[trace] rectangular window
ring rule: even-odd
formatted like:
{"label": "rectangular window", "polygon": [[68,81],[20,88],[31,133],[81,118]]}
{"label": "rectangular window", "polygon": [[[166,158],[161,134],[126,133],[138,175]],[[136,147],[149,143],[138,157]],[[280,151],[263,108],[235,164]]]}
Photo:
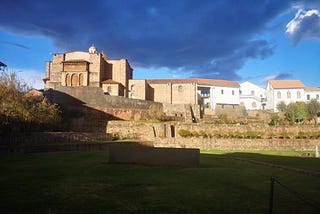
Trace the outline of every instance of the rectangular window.
{"label": "rectangular window", "polygon": [[301,97],[301,92],[299,91],[297,91],[297,98],[300,99]]}
{"label": "rectangular window", "polygon": [[235,94],[233,89],[232,91],[232,95],[234,95]]}
{"label": "rectangular window", "polygon": [[224,94],[224,90],[222,88],[221,92],[222,96]]}
{"label": "rectangular window", "polygon": [[277,98],[280,99],[281,99],[281,92],[278,91],[277,94]]}
{"label": "rectangular window", "polygon": [[287,94],[287,98],[290,99],[291,99],[291,94],[288,90]]}

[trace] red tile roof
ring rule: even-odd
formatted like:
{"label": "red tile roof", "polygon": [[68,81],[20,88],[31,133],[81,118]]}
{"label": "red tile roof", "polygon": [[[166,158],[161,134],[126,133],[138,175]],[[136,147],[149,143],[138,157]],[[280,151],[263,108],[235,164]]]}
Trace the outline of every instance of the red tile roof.
{"label": "red tile roof", "polygon": [[225,80],[206,79],[194,78],[189,78],[185,79],[148,79],[147,82],[149,84],[165,84],[169,83],[176,84],[182,83],[180,84],[187,83],[196,83],[202,85],[208,85],[226,87],[235,87],[237,88],[241,86],[237,83],[237,82]]}
{"label": "red tile roof", "polygon": [[43,96],[43,92],[35,89],[32,89],[30,90],[23,96],[28,97]]}
{"label": "red tile roof", "polygon": [[271,83],[272,88],[277,89],[286,89],[301,88],[305,88],[304,84],[299,80],[269,80],[270,85]]}
{"label": "red tile roof", "polygon": [[320,87],[305,87],[305,90],[308,91],[320,91]]}

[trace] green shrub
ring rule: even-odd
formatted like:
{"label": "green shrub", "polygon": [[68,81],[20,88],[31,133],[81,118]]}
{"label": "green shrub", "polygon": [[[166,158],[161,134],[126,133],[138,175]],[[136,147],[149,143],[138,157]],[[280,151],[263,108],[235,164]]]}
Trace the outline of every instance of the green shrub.
{"label": "green shrub", "polygon": [[199,133],[196,131],[192,131],[191,134],[192,137],[199,137]]}
{"label": "green shrub", "polygon": [[262,137],[262,132],[251,131],[247,131],[246,136],[247,138],[252,139],[261,139]]}
{"label": "green shrub", "polygon": [[191,132],[189,130],[181,129],[179,131],[178,129],[178,134],[182,137],[191,137]]}
{"label": "green shrub", "polygon": [[299,131],[297,136],[295,137],[298,139],[307,139],[308,137],[306,132],[300,131]]}
{"label": "green shrub", "polygon": [[200,136],[206,138],[208,137],[208,133],[202,130],[200,130],[199,133]]}
{"label": "green shrub", "polygon": [[241,132],[237,131],[233,133],[233,137],[235,138],[239,138],[240,139],[244,138],[244,134]]}
{"label": "green shrub", "polygon": [[270,121],[269,125],[273,125],[274,126],[278,125],[280,121],[280,117],[277,113],[273,113],[270,117],[271,121]]}
{"label": "green shrub", "polygon": [[226,124],[227,122],[228,124],[228,118],[227,114],[221,114],[217,116],[219,117],[218,118],[221,122]]}
{"label": "green shrub", "polygon": [[272,132],[268,133],[267,137],[268,139],[272,139],[276,138],[276,134]]}
{"label": "green shrub", "polygon": [[282,132],[279,134],[279,138],[282,139],[290,139],[293,135],[293,133],[290,133],[285,131],[283,132]]}

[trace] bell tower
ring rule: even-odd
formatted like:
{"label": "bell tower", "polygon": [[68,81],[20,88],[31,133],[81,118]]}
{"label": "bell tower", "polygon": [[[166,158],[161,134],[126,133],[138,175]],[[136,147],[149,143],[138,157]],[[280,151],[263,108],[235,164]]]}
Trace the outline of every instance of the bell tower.
{"label": "bell tower", "polygon": [[88,52],[91,54],[97,54],[97,50],[95,46],[93,44],[89,47]]}

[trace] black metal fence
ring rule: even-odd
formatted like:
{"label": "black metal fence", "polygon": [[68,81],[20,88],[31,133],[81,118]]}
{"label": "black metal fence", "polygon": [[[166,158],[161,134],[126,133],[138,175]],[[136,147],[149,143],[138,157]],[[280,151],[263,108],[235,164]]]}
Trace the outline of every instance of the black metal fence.
{"label": "black metal fence", "polygon": [[287,192],[295,198],[300,201],[304,204],[310,208],[316,213],[316,211],[319,211],[320,213],[320,203],[314,200],[306,198],[303,194],[299,192],[294,190],[273,177],[271,177],[270,180],[270,186],[269,205],[269,214],[272,214],[274,211],[274,200],[275,184],[278,184],[281,188]]}

